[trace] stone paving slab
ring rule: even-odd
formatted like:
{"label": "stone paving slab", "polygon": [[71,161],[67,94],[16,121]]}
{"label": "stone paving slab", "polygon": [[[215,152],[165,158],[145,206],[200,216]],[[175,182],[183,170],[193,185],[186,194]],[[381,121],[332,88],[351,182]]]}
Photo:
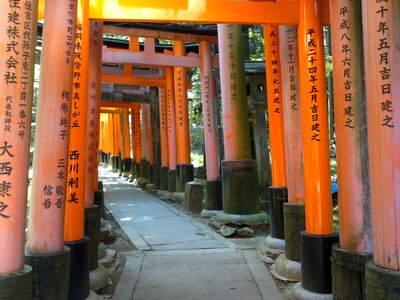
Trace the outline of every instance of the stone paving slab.
{"label": "stone paving slab", "polygon": [[254,250],[254,238],[247,250],[245,241],[238,247],[228,240],[217,234],[207,226],[198,222],[191,217],[117,177],[113,173],[112,177],[102,177],[105,188],[105,204],[128,237],[139,251],[126,253],[127,261],[122,275],[113,297],[116,300],[167,300],[171,299],[178,300],[216,299],[221,300],[256,300],[260,299],[277,300],[284,299],[261,259]]}

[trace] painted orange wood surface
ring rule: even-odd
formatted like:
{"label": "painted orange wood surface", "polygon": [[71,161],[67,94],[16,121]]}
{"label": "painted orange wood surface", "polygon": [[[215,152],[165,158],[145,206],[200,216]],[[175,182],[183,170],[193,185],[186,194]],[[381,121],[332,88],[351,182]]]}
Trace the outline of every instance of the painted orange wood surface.
{"label": "painted orange wood surface", "polygon": [[328,131],[326,90],[325,83],[325,73],[321,10],[318,0],[300,0],[300,23],[298,29],[299,55],[301,99],[304,173],[305,193],[305,205],[306,231],[311,234],[324,235],[333,234],[332,207],[332,202],[330,170],[329,136]]}
{"label": "painted orange wood surface", "polygon": [[280,59],[279,36],[279,29],[277,25],[264,24],[264,40],[266,67],[267,99],[268,103],[268,118],[270,142],[271,164],[272,185],[277,186],[286,187],[287,185],[285,148],[284,127],[284,117],[282,91],[282,83],[281,79],[282,75]]}

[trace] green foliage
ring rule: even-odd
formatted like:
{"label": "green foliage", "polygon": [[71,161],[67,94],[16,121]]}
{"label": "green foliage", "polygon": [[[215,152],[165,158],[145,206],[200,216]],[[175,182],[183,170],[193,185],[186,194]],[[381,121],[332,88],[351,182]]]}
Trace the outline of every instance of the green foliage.
{"label": "green foliage", "polygon": [[265,59],[264,47],[263,26],[261,25],[253,25],[249,27],[248,35],[249,43],[250,60],[253,61],[264,61]]}
{"label": "green foliage", "polygon": [[191,151],[196,154],[203,155],[204,151],[203,123],[202,102],[201,87],[200,68],[193,69],[191,78],[192,84],[192,88],[189,92],[189,111],[190,129]]}

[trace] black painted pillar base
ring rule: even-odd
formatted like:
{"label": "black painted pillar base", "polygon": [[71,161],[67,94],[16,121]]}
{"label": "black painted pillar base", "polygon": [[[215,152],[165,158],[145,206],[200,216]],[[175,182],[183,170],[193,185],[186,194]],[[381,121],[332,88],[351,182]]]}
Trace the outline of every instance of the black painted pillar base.
{"label": "black painted pillar base", "polygon": [[168,175],[169,167],[160,167],[160,190],[164,191],[168,190]]}
{"label": "black painted pillar base", "polygon": [[117,169],[119,173],[119,176],[122,176],[123,172],[124,165],[123,160],[121,156],[118,156],[117,159]]}
{"label": "black painted pillar base", "polygon": [[270,206],[269,204],[270,212],[270,233],[271,237],[284,240],[285,239],[284,216],[283,209],[284,205],[288,200],[287,187],[282,187],[270,186],[269,188],[271,197]]}
{"label": "black painted pillar base", "polygon": [[99,207],[97,206],[93,206],[95,207],[85,208],[84,232],[85,236],[87,236],[89,240],[89,271],[97,269],[98,265],[98,245],[100,242],[100,220]]}
{"label": "black painted pillar base", "polygon": [[86,299],[89,295],[89,254],[88,256],[89,241],[87,237],[85,237],[81,240],[72,242],[65,242],[64,244],[68,246],[71,250],[70,259],[70,271],[69,300],[81,300]]}
{"label": "black painted pillar base", "polygon": [[373,253],[363,253],[355,252],[340,248],[340,244],[335,244],[332,249],[332,255],[331,259],[332,265],[332,288],[334,299],[365,299],[365,263],[373,258]]}
{"label": "black painted pillar base", "polygon": [[222,182],[218,180],[216,181],[207,181],[209,180],[205,181],[205,192],[204,209],[207,210],[222,210],[223,207],[222,202]]}
{"label": "black painted pillar base", "polygon": [[178,164],[176,167],[176,192],[184,192],[186,183],[194,180],[194,166],[191,164]]}
{"label": "black painted pillar base", "polygon": [[365,270],[366,276],[366,299],[369,300],[381,299],[390,300],[400,300],[400,271],[396,271],[383,268],[375,265],[373,261],[367,261]]}
{"label": "black painted pillar base", "polygon": [[175,192],[176,190],[176,170],[173,170],[169,169],[168,172],[168,192]]}
{"label": "black painted pillar base", "polygon": [[107,163],[108,162],[107,158],[108,160],[108,156],[107,153],[103,152],[102,153],[102,161],[103,163]]}
{"label": "black painted pillar base", "polygon": [[141,164],[142,163],[136,163],[135,166],[135,179],[136,179],[140,178]]}
{"label": "black painted pillar base", "polygon": [[153,183],[154,181],[153,165],[148,164],[147,166],[147,170],[148,178],[149,183]]}
{"label": "black painted pillar base", "polygon": [[111,156],[110,159],[111,164],[112,172],[116,172],[118,168],[117,165],[117,156]]}
{"label": "black painted pillar base", "polygon": [[0,300],[32,300],[32,281],[33,277],[32,266],[24,265],[23,269],[17,272],[11,273],[6,275],[0,276]]}
{"label": "black painted pillar base", "polygon": [[292,295],[294,299],[303,299],[304,292],[309,292],[324,295],[328,295],[332,298],[332,287],[331,264],[330,259],[332,246],[340,240],[338,234],[334,233],[330,235],[313,235],[303,231],[300,236],[301,250],[301,261],[302,265],[301,276],[301,288],[303,289],[302,293],[296,293],[294,289]]}
{"label": "black painted pillar base", "polygon": [[250,224],[248,225],[266,223],[268,219],[268,215],[260,210],[259,193],[257,175],[257,166],[255,160],[224,160],[221,165],[223,202],[223,212],[217,214],[214,218],[223,223],[246,224]]}
{"label": "black painted pillar base", "polygon": [[31,266],[33,271],[32,299],[49,300],[57,299],[62,300],[68,300],[69,283],[70,261],[70,249],[65,245],[60,252],[44,254],[31,253],[25,250],[25,263]]}
{"label": "black painted pillar base", "polygon": [[125,158],[124,161],[123,166],[124,164],[124,172],[123,170],[124,174],[124,177],[129,177],[131,173],[132,165],[132,159],[130,158]]}

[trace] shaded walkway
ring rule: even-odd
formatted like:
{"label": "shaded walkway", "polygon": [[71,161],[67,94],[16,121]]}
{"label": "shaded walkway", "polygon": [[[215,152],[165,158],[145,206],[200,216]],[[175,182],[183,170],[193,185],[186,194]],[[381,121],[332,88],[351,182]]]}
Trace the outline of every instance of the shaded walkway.
{"label": "shaded walkway", "polygon": [[283,299],[279,291],[255,250],[238,250],[234,244],[215,233],[206,226],[170,206],[113,174],[105,173],[100,177],[104,184],[105,198],[105,204],[138,251],[127,253],[127,262],[123,274],[113,298],[117,300],[132,299],[226,299]]}

